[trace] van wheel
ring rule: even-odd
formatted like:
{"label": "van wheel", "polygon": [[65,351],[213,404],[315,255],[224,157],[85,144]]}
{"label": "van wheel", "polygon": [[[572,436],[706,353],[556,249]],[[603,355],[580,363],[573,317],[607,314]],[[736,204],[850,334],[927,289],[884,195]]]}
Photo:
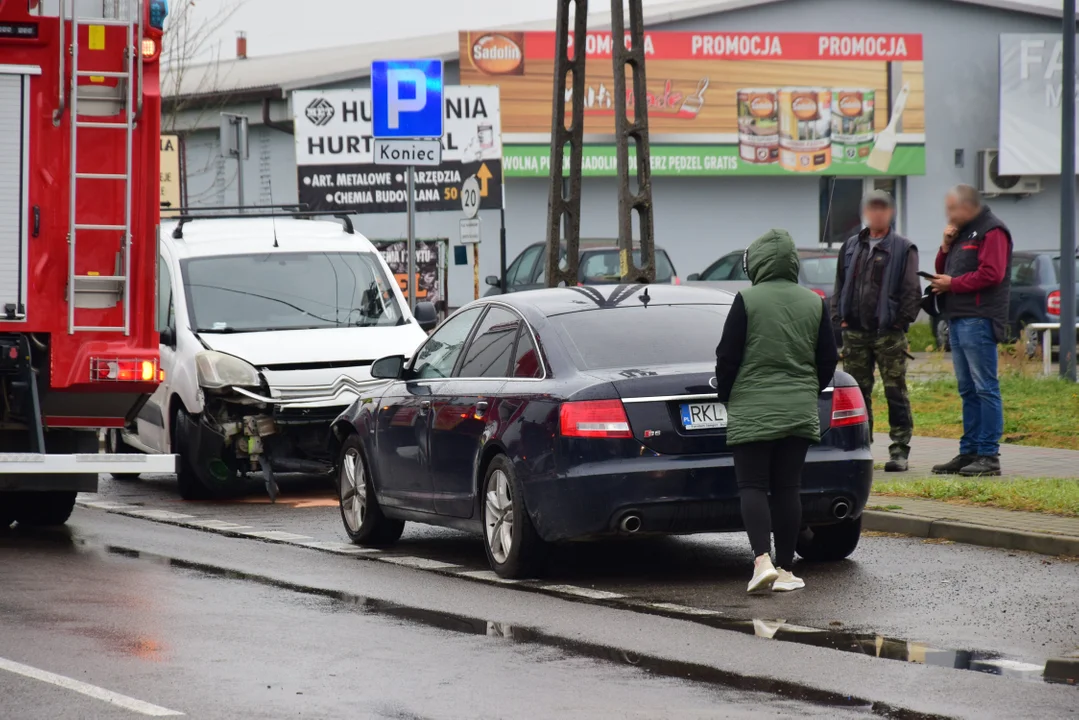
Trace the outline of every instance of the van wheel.
{"label": "van wheel", "polygon": [[488,467],[480,499],[484,528],[483,536],[485,550],[490,564],[495,573],[504,578],[516,579],[534,576],[539,568],[544,554],[544,543],[535,530],[524,503],[523,489],[508,458],[502,454],[492,460]]}
{"label": "van wheel", "polygon": [[374,492],[372,481],[366,465],[360,439],[354,433],[343,442],[338,464],[338,491],[340,511],[345,531],[353,543],[368,546],[388,546],[396,542],[403,533],[405,522],[387,518],[383,513]]}
{"label": "van wheel", "polygon": [[863,518],[859,518],[845,520],[837,524],[810,528],[799,537],[797,548],[797,554],[807,561],[819,561],[826,562],[843,560],[854,552],[859,542]]}
{"label": "van wheel", "polygon": [[190,427],[194,420],[182,409],[177,409],[172,424],[172,434],[171,449],[173,453],[177,455],[177,480],[179,493],[182,499],[186,501],[206,500],[212,498],[212,492],[202,481],[198,476],[190,460],[189,442],[185,428]]}
{"label": "van wheel", "polygon": [[77,493],[66,491],[47,491],[43,492],[25,492],[21,493],[14,507],[14,519],[21,525],[31,527],[40,527],[57,526],[65,524],[69,518],[74,508]]}
{"label": "van wheel", "polygon": [[[110,454],[132,454],[141,452],[124,443],[120,429],[111,429],[106,432],[106,452]],[[141,478],[140,473],[111,473],[111,476],[118,481],[135,481]]]}

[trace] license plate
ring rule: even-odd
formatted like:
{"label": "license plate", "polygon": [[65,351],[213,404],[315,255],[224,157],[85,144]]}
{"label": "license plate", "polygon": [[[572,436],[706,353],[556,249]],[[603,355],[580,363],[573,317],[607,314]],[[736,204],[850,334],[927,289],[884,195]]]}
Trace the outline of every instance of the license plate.
{"label": "license plate", "polygon": [[727,427],[727,412],[725,406],[720,403],[687,403],[680,406],[681,421],[685,430],[698,430],[721,429]]}

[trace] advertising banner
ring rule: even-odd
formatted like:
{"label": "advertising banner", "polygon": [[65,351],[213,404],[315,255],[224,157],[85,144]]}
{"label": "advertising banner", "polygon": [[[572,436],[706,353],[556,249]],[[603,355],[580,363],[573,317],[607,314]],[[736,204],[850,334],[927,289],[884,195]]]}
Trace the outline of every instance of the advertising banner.
{"label": "advertising banner", "polygon": [[160,202],[163,215],[168,215],[168,208],[182,208],[182,199],[180,161],[180,147],[179,138],[174,135],[161,135],[160,140]]}
{"label": "advertising banner", "polygon": [[[375,164],[370,88],[350,90],[295,91],[292,98],[294,116],[299,200],[314,210],[340,210],[357,213],[407,212],[407,168]],[[502,208],[502,145],[498,87],[446,86],[444,103],[445,131],[442,141],[442,163],[436,167],[417,168],[415,175],[416,212],[443,211],[461,211],[460,188],[464,180],[475,174],[481,186],[480,209]]]}
{"label": "advertising banner", "polygon": [[[636,98],[628,87],[627,104],[630,114],[636,102],[648,103],[653,175],[769,175],[810,173],[847,176],[916,175],[925,173],[925,110],[921,35],[869,34],[645,32],[648,97]],[[552,32],[473,31],[460,33],[460,81],[469,85],[499,85],[501,92],[505,172],[508,177],[540,177],[548,175],[556,35]],[[584,39],[586,58],[584,175],[615,176],[612,33],[595,31]]]}
{"label": "advertising banner", "polygon": [[1061,157],[1061,110],[1063,42],[1059,34],[1001,34],[1000,42],[1000,114],[998,169],[1001,175],[1052,175],[1060,173]]}
{"label": "advertising banner", "polygon": [[[416,239],[415,243],[417,284],[416,302],[432,302],[441,310],[445,310],[446,290],[444,272],[445,267],[444,248],[448,241],[435,239],[431,240]],[[407,240],[372,241],[383,257],[394,275],[403,293],[407,294],[408,263],[407,254]]]}

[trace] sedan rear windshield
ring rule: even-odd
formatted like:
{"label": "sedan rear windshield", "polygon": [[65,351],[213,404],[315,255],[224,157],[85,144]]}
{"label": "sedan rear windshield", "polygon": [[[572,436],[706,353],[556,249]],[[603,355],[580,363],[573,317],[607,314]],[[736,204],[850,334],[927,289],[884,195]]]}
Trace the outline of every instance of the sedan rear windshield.
{"label": "sedan rear windshield", "polygon": [[[579,277],[580,282],[587,284],[601,284],[617,282],[621,279],[620,251],[612,249],[584,253],[580,262]],[[676,273],[665,251],[659,249],[656,253],[656,276],[655,281],[661,283],[669,283]],[[633,254],[633,262],[638,268],[641,264],[641,252],[636,250]]]}
{"label": "sedan rear windshield", "polygon": [[182,262],[183,278],[192,325],[199,332],[220,333],[319,328],[389,326],[400,324],[403,317],[391,283],[375,253],[305,253],[270,253],[193,258]]}
{"label": "sedan rear windshield", "polygon": [[835,282],[838,264],[838,257],[812,257],[800,259],[800,263],[806,282],[811,285],[830,285]]}
{"label": "sedan rear windshield", "polygon": [[618,307],[579,312],[552,317],[551,321],[559,330],[578,369],[587,370],[707,362],[714,363],[718,344],[729,309],[727,305],[668,305],[658,306]]}
{"label": "sedan rear windshield", "polygon": [[[1053,259],[1054,275],[1054,283],[1060,283],[1061,265],[1061,257],[1057,257]],[[1076,260],[1076,271],[1075,276],[1079,283],[1079,257]]]}

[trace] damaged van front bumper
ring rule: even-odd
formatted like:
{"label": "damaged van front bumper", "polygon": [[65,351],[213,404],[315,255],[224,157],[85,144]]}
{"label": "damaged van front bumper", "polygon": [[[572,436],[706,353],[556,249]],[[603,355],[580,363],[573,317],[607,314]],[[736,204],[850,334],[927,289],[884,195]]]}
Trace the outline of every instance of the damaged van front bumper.
{"label": "damaged van front bumper", "polygon": [[278,488],[275,476],[286,472],[324,477],[332,474],[336,460],[330,455],[328,442],[332,422],[368,389],[383,381],[358,381],[343,377],[330,387],[289,387],[267,388],[260,392],[233,386],[226,392],[205,393],[203,416],[192,420],[199,428],[188,428],[185,434],[192,439],[187,449],[191,456],[192,464],[207,482],[219,485],[252,472],[262,471],[270,499],[276,499]]}

